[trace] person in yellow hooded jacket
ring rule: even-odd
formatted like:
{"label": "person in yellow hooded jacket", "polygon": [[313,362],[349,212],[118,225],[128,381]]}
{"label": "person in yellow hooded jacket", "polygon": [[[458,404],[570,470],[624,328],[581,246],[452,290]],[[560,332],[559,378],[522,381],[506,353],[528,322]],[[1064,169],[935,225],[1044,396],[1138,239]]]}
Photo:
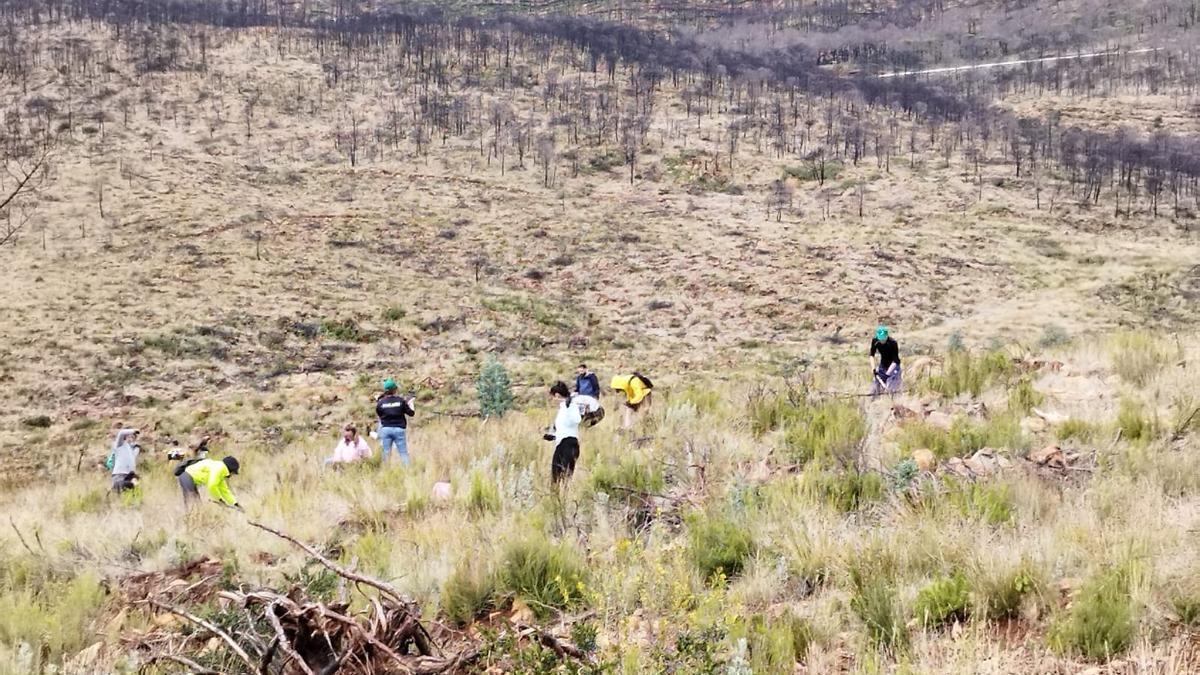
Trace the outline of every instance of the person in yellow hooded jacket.
{"label": "person in yellow hooded jacket", "polygon": [[194,505],[200,498],[200,486],[204,487],[208,496],[213,500],[234,508],[241,508],[226,482],[231,475],[237,475],[240,467],[237,459],[231,456],[227,456],[221,460],[203,459],[188,464],[178,475],[179,482],[186,507]]}
{"label": "person in yellow hooded jacket", "polygon": [[616,392],[624,395],[625,399],[622,409],[622,429],[629,429],[634,425],[635,415],[650,407],[652,400],[652,391],[653,385],[645,376],[635,372],[627,375],[615,375],[610,382],[610,388]]}

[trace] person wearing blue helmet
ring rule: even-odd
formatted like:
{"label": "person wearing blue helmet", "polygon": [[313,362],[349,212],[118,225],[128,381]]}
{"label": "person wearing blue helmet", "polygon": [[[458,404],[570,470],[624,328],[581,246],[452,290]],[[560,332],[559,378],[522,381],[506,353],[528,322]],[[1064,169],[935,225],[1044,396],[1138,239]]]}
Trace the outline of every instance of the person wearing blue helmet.
{"label": "person wearing blue helmet", "polygon": [[877,327],[874,337],[871,342],[869,352],[872,364],[873,377],[871,395],[876,396],[882,393],[894,394],[900,391],[902,385],[901,374],[901,361],[897,342],[891,336],[888,327],[882,325]]}
{"label": "person wearing blue helmet", "polygon": [[378,436],[381,446],[381,462],[387,463],[391,451],[394,447],[402,463],[408,464],[409,460],[407,444],[407,418],[416,414],[413,405],[413,396],[398,396],[396,382],[390,377],[383,382],[383,394],[376,400],[376,411],[379,421]]}

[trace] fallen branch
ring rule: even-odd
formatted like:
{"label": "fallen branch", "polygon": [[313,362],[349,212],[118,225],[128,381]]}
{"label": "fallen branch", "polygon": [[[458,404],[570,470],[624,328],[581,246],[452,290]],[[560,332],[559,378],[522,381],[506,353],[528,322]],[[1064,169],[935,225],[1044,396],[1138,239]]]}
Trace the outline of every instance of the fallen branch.
{"label": "fallen branch", "polygon": [[17,535],[20,542],[27,551],[32,555],[36,555],[24,538],[21,532],[16,525],[12,517],[10,515],[10,524],[12,528]]}
{"label": "fallen branch", "polygon": [[1182,423],[1177,426],[1172,435],[1171,441],[1174,442],[1182,439],[1192,422],[1200,412],[1200,407],[1196,407],[1191,413]]}
{"label": "fallen branch", "polygon": [[272,626],[275,631],[279,647],[287,656],[291,658],[306,675],[316,675],[303,658],[294,648],[286,636],[282,624],[274,611],[279,607],[278,602],[272,602],[266,608],[264,613],[268,621]]}
{"label": "fallen branch", "polygon": [[225,642],[229,647],[248,668],[248,672],[253,672],[258,670],[244,649],[224,631],[215,625],[188,612],[155,600],[151,599],[146,601],[151,605],[180,617],[211,632]]}
{"label": "fallen branch", "polygon": [[182,656],[171,654],[152,654],[147,661],[147,665],[156,661],[170,661],[178,664],[190,669],[194,675],[225,675],[219,671],[213,670],[204,667],[192,660]]}
{"label": "fallen branch", "polygon": [[396,588],[385,582],[362,575],[347,569],[330,560],[309,545],[287,534],[254,521],[246,521],[252,526],[272,534],[289,542],[303,550],[318,562],[335,573],[357,583],[361,583],[376,589],[403,606],[408,607],[408,602]]}

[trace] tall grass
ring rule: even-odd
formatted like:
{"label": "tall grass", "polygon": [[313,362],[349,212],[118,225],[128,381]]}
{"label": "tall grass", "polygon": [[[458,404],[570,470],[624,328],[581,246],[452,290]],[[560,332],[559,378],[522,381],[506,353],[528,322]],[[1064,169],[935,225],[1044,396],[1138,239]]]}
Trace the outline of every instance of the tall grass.
{"label": "tall grass", "polygon": [[1110,339],[1109,348],[1110,362],[1113,369],[1122,380],[1139,387],[1143,387],[1168,364],[1178,356],[1178,352],[1165,341],[1147,331],[1124,331],[1116,334]]}
{"label": "tall grass", "polygon": [[546,616],[552,609],[564,609],[579,604],[584,597],[586,569],[578,554],[566,543],[552,543],[542,535],[530,535],[508,542],[503,548],[499,572],[499,589],[513,597],[521,599],[540,616]]}
{"label": "tall grass", "polygon": [[941,372],[930,376],[924,385],[926,389],[948,398],[953,398],[965,394],[978,398],[986,388],[995,383],[1006,381],[1015,372],[1011,359],[1001,351],[990,351],[976,356],[966,350],[953,350],[946,356]]}

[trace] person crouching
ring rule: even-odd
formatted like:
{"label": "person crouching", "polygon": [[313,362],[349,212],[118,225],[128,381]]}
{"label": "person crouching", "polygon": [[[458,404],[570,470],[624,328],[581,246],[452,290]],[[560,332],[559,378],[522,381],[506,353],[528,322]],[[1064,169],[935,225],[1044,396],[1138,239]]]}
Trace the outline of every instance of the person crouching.
{"label": "person crouching", "polygon": [[207,494],[211,499],[230,507],[240,509],[236,498],[228,487],[228,478],[239,473],[240,466],[236,457],[226,456],[222,460],[202,459],[190,462],[178,473],[178,480],[183,496],[185,506],[189,508],[198,503],[200,496],[199,487],[204,486]]}

